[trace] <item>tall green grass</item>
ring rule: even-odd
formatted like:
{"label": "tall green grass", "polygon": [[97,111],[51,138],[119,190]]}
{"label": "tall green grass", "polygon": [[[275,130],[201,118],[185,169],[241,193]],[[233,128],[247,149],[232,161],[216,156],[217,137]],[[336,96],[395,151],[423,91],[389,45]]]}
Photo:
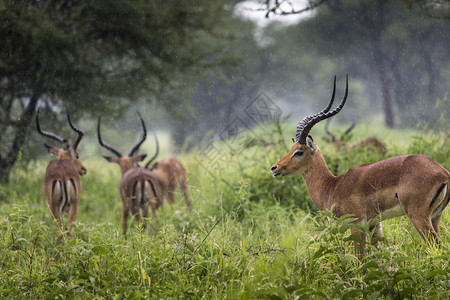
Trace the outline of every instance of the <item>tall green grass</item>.
{"label": "tall green grass", "polygon": [[[438,249],[422,240],[406,217],[389,220],[383,223],[385,238],[378,250],[368,246],[363,257],[355,256],[349,229],[351,216],[334,219],[329,212],[317,212],[310,200],[301,176],[274,179],[270,176],[269,167],[289,149],[289,138],[283,135],[283,128],[262,128],[257,137],[244,137],[239,142],[247,143],[242,151],[230,151],[226,143],[214,143],[227,157],[216,161],[215,168],[207,169],[200,164],[201,152],[180,156],[188,173],[191,196],[194,204],[193,214],[189,213],[180,192],[173,207],[166,203],[155,219],[149,219],[147,230],[141,230],[134,220],[130,220],[128,238],[124,240],[120,228],[122,204],[119,194],[120,173],[118,167],[109,164],[100,157],[88,157],[83,161],[89,172],[83,179],[83,189],[75,230],[75,238],[59,243],[57,228],[49,213],[41,185],[47,161],[32,162],[24,169],[15,170],[8,185],[0,188],[0,299],[165,299],[171,298],[242,299],[449,299],[450,273],[448,260],[450,256],[450,214],[448,208],[441,222],[442,247]],[[449,170],[450,154],[448,138],[438,132],[424,132],[397,140],[387,140],[389,155],[425,152]],[[320,126],[315,138],[330,165],[337,162],[341,172],[352,166],[381,159],[381,153],[360,152],[352,154],[335,152],[331,146],[320,140]],[[401,136],[403,132],[393,131],[388,136]]]}

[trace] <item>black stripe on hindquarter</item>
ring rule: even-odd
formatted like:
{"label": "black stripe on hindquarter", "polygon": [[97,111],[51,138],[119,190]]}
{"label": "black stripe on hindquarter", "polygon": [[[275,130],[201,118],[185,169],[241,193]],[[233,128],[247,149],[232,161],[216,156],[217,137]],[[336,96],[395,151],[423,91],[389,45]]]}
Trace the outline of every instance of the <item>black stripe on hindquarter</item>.
{"label": "black stripe on hindquarter", "polygon": [[[435,210],[433,213],[434,216],[437,216],[442,214],[442,213],[445,209],[449,203],[450,199],[450,195],[448,195],[448,191],[447,190],[447,194],[444,199]],[[432,217],[433,219],[433,216]]]}
{"label": "black stripe on hindquarter", "polygon": [[145,179],[141,185],[141,195],[142,199],[140,199],[140,204],[141,206],[146,205],[144,204],[148,201],[147,200],[145,196]]}
{"label": "black stripe on hindquarter", "polygon": [[157,199],[158,199],[157,195],[156,190],[153,184],[150,180],[146,180],[150,183],[153,193],[154,197]]}
{"label": "black stripe on hindquarter", "polygon": [[63,179],[62,181],[58,180],[56,181],[59,182],[61,190],[60,198],[58,202],[59,212],[61,216],[64,211],[68,201],[67,188],[66,183]]}
{"label": "black stripe on hindquarter", "polygon": [[75,180],[72,178],[69,179],[72,184],[73,187],[75,191],[75,195],[79,195],[78,194],[77,188],[75,184]]}
{"label": "black stripe on hindquarter", "polygon": [[431,208],[436,200],[437,200],[438,197],[446,185],[445,183],[441,185],[434,196],[429,206],[430,210]]}
{"label": "black stripe on hindquarter", "polygon": [[138,183],[137,179],[136,181],[134,181],[132,190],[132,194],[131,196],[136,199],[136,187]]}

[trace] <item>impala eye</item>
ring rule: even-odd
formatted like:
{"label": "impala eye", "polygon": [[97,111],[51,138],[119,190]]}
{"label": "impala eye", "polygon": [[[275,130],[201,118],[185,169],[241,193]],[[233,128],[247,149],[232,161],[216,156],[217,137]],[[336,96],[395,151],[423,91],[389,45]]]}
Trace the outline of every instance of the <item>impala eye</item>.
{"label": "impala eye", "polygon": [[292,157],[299,157],[303,155],[304,153],[304,151],[302,150],[297,150],[293,153]]}

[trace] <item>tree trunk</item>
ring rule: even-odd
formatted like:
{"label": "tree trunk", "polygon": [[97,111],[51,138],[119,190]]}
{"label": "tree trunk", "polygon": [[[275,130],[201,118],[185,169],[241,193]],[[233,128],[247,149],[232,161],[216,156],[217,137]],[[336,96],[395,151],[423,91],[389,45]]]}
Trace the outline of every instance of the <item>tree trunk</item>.
{"label": "tree trunk", "polygon": [[0,153],[0,184],[8,183],[10,173],[17,160],[19,156],[20,151],[24,143],[27,136],[27,131],[28,131],[34,115],[38,99],[37,93],[31,96],[29,101],[26,106],[25,106],[19,119],[10,125],[10,126],[14,128],[14,133],[13,140],[9,149],[5,154]]}
{"label": "tree trunk", "polygon": [[378,0],[375,4],[376,7],[375,12],[376,10],[375,18],[373,21],[374,40],[373,41],[373,57],[376,71],[379,83],[381,86],[382,95],[383,99],[383,108],[385,116],[385,125],[392,128],[395,125],[391,86],[392,82],[391,77],[387,69],[385,57],[383,50],[382,43],[382,35],[384,28],[384,10],[386,4],[384,0]]}

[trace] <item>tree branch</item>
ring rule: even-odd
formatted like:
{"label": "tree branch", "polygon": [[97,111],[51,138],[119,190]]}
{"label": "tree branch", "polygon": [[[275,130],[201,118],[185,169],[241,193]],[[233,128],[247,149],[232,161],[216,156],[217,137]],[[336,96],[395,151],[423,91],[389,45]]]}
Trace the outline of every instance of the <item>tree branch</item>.
{"label": "tree branch", "polygon": [[[271,13],[275,15],[289,15],[305,13],[314,9],[326,2],[328,0],[310,1],[309,0],[309,5],[306,7],[300,9],[296,9],[293,4],[289,1],[285,0],[275,0],[273,4],[272,5],[270,0],[266,2],[266,9],[265,9],[267,12],[265,16],[267,18],[269,17]],[[283,8],[283,6],[286,6],[291,8],[289,9]]]}

